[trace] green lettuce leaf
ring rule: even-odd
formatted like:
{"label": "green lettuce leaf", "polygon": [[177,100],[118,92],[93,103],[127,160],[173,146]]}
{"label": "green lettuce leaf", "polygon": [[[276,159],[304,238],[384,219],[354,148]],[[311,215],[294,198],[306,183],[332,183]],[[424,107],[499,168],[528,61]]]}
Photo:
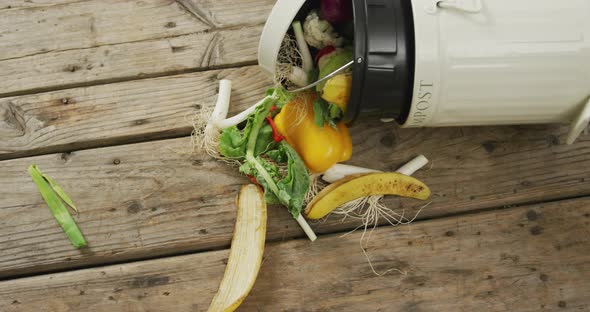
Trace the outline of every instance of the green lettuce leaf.
{"label": "green lettuce leaf", "polygon": [[219,138],[219,146],[218,144],[219,152],[224,156],[230,158],[241,158],[245,157],[246,153],[246,148],[248,137],[239,130],[236,126],[231,126],[233,127],[226,128],[221,134]]}
{"label": "green lettuce leaf", "polygon": [[[242,174],[253,176],[265,191],[265,200],[267,204],[275,204],[279,203],[286,206],[293,217],[297,218],[300,214],[303,207],[304,199],[309,187],[309,174],[303,161],[292,147],[284,140],[279,143],[274,142],[272,135],[272,129],[265,118],[270,115],[270,108],[274,105],[280,107],[292,99],[293,95],[282,89],[269,90],[267,100],[262,103],[248,120],[245,128],[242,132],[235,126],[222,131],[219,142],[219,149],[222,155],[233,158],[239,158],[245,160],[239,169]],[[288,170],[280,172],[278,164],[286,164]],[[326,108],[325,115],[330,114]]]}
{"label": "green lettuce leaf", "polygon": [[[281,202],[276,196],[270,189],[269,184],[261,174],[256,170],[254,166],[247,162],[239,168],[240,172],[246,175],[253,176],[257,181],[264,189],[264,198],[266,203],[270,205],[273,204],[281,204]],[[279,172],[278,167],[274,164],[270,163],[259,157],[256,157],[257,161],[260,162],[265,169],[270,175],[275,183],[281,178]]]}
{"label": "green lettuce leaf", "polygon": [[266,156],[277,163],[287,163],[288,159],[288,156],[284,149],[277,149],[271,150],[265,153]]}
{"label": "green lettuce leaf", "polygon": [[286,177],[277,183],[279,190],[278,198],[286,205],[290,213],[296,218],[299,216],[303,207],[305,196],[309,188],[310,178],[309,173],[303,161],[292,147],[287,142],[282,141],[279,149],[283,150],[288,157],[288,168]]}
{"label": "green lettuce leaf", "polygon": [[255,150],[253,155],[257,156],[266,152],[272,150],[276,149],[277,143],[274,141],[273,136],[272,128],[267,122],[261,129],[257,138]]}
{"label": "green lettuce leaf", "polygon": [[[260,114],[260,109],[257,109],[252,117],[248,118],[246,126],[243,130],[239,130],[236,125],[223,130],[219,138],[219,152],[224,156],[230,158],[244,158],[246,154],[249,137],[257,114]],[[254,151],[254,155],[257,156],[265,152],[276,148],[277,144],[273,139],[271,126],[266,124],[261,127],[256,140],[256,145]]]}
{"label": "green lettuce leaf", "polygon": [[[325,57],[329,58],[326,60],[321,68],[319,68],[319,72],[318,79],[321,79],[343,66],[354,58],[354,55],[350,47],[345,47],[347,48],[338,49]],[[316,90],[321,93],[327,81],[324,81],[316,86]]]}
{"label": "green lettuce leaf", "polygon": [[288,92],[285,88],[278,88],[274,89],[276,93],[274,94],[278,97],[274,105],[278,107],[280,109],[287,103],[291,101],[295,96],[295,94],[293,93]]}

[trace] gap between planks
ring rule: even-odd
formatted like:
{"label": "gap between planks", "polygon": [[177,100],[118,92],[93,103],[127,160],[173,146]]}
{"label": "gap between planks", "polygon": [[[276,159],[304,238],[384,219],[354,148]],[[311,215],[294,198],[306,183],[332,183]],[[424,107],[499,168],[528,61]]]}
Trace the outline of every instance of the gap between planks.
{"label": "gap between planks", "polygon": [[[71,83],[58,86],[43,87],[4,93],[0,93],[0,99],[10,97],[31,95],[48,92],[60,91],[82,87],[88,87],[116,83],[127,82],[132,81],[166,77],[184,74],[203,72],[213,70],[227,69],[258,65],[257,61],[245,61],[228,64],[218,65],[211,65],[207,67],[198,67],[152,73],[122,77],[117,77],[85,82]],[[2,160],[1,156],[0,154],[0,160]]]}
{"label": "gap between planks", "polygon": [[[263,26],[265,24],[257,23],[245,23],[241,24],[219,27],[208,28],[200,31],[184,33],[174,35],[135,40],[113,43],[98,44],[92,46],[84,47],[42,51],[18,56],[0,59],[0,62],[23,59],[29,57],[49,54],[54,53],[78,51],[90,50],[105,47],[113,47],[123,45],[139,43],[154,42],[162,40],[168,40],[182,37],[206,34],[216,32],[238,30],[245,28],[255,28]],[[13,93],[24,92],[37,89],[33,88],[32,89],[0,93],[0,98],[9,96]],[[140,79],[149,74],[143,74],[136,77]],[[210,67],[208,68],[202,68],[202,70],[215,69]],[[46,87],[48,88],[61,88],[59,86]],[[188,68],[184,70],[193,70],[193,68]],[[167,71],[162,71],[161,73],[167,73]],[[161,74],[157,72],[152,74]],[[119,77],[124,79],[127,77]],[[244,63],[251,63],[249,62],[241,62]],[[225,65],[219,65],[222,67]]]}
{"label": "gap between planks", "polygon": [[[214,247],[192,250],[187,250],[180,252],[166,253],[151,257],[147,256],[121,261],[106,261],[99,264],[95,264],[74,266],[64,269],[59,269],[43,271],[29,274],[18,274],[3,278],[0,276],[0,282],[8,281],[31,277],[55,274],[116,265],[122,265],[130,263],[172,258],[182,256],[193,255],[230,249],[231,244],[222,244]],[[421,224],[438,220],[453,218],[466,217],[497,211],[503,211],[513,209],[519,209],[530,206],[532,207],[543,204],[551,204],[570,201],[590,199],[590,194],[586,195],[574,196],[542,201],[535,201],[519,203],[511,205],[493,207],[457,212],[453,212],[441,215],[421,218],[419,214],[412,223],[394,226],[394,228]],[[267,239],[265,245],[282,242],[299,240],[302,241],[308,241],[307,237],[303,232],[299,235],[295,235],[285,240],[285,238],[275,238]],[[337,230],[318,233],[318,240],[324,238],[339,235],[352,234],[353,232],[362,231],[362,229],[352,231],[349,229]],[[373,229],[375,230],[392,226],[384,220],[380,220],[379,224]],[[270,206],[269,209],[273,209],[276,207]],[[371,227],[366,231],[370,231]]]}
{"label": "gap between planks", "polygon": [[[240,308],[248,311],[263,307],[267,310],[370,311],[474,311],[481,309],[492,311],[587,310],[590,306],[586,295],[589,285],[586,281],[590,273],[587,232],[590,216],[587,198],[541,205],[516,208],[415,224],[411,231],[376,229],[369,247],[371,256],[379,272],[395,267],[407,272],[404,276],[393,272],[382,277],[374,276],[357,244],[361,233],[343,238],[333,235],[311,244],[303,240],[269,244],[265,250],[265,260],[253,290]],[[85,270],[63,274],[40,276],[0,283],[0,307],[8,311],[37,310],[41,307],[61,311],[76,311],[83,307],[91,307],[96,311],[110,311],[114,308],[128,307],[134,310],[205,310],[216,290],[227,259],[227,251],[215,252]]]}
{"label": "gap between planks", "polygon": [[[77,101],[80,96],[86,98],[87,104],[99,108],[103,103],[92,103],[92,97],[102,97],[105,90],[97,91],[95,87],[113,85],[115,91],[110,91],[117,93],[116,87],[124,88],[131,83],[136,86],[148,85],[159,79],[164,84],[172,81],[188,79],[201,79],[194,83],[194,88],[216,90],[218,81],[208,81],[218,75],[229,75],[234,82],[234,89],[232,95],[232,111],[251,105],[247,99],[243,99],[243,95],[253,92],[253,88],[262,94],[265,88],[258,88],[255,81],[260,80],[265,85],[271,83],[252,65],[250,61],[240,63],[215,66],[211,68],[200,68],[164,73],[159,77],[146,76],[141,78],[124,81],[112,81],[108,83],[82,87],[77,86],[68,89],[56,90],[64,98],[55,98],[56,101]],[[53,136],[66,133],[68,124],[60,123],[53,132],[46,134],[50,141],[48,144],[36,144],[25,149],[16,149],[10,152],[0,153],[0,161],[14,159],[58,153],[69,153],[89,149],[177,138],[189,136],[193,130],[188,121],[180,118],[178,112],[171,109],[169,111],[178,122],[167,128],[159,127],[155,130],[126,133],[121,128],[130,130],[134,126],[128,126],[123,122],[118,123],[119,127],[108,126],[103,130],[109,133],[111,137],[105,138],[99,135],[92,135],[88,137],[83,137],[81,141],[74,142],[70,139],[58,143],[50,142]],[[17,111],[24,109],[18,104],[10,104],[15,100],[22,100],[24,104],[39,102],[39,105],[47,105],[47,99],[41,99],[46,93],[5,99],[6,104],[15,106]],[[144,110],[147,117],[161,106],[161,102],[153,99],[149,99],[139,108]],[[89,122],[99,120],[84,115],[71,105],[66,110],[72,112],[64,115],[80,115]],[[25,139],[30,140],[37,140],[35,132],[39,130],[30,129],[28,125],[23,124],[23,135],[32,136]],[[21,119],[40,118],[35,111],[19,113]],[[200,103],[199,97],[195,95],[194,100],[187,101],[183,106],[184,111],[196,101]],[[8,140],[14,144],[17,140],[24,141],[25,137],[12,137]],[[123,111],[117,116],[129,116],[133,114],[128,111]],[[213,98],[200,104],[213,104],[216,93]],[[176,92],[167,92],[166,96],[177,96]],[[51,107],[49,111],[59,111],[60,107]],[[54,98],[57,94],[47,93],[50,98]],[[115,104],[120,111],[124,104]],[[113,95],[113,102],[121,99]],[[0,114],[2,111],[2,101],[0,97]],[[131,100],[131,95],[125,96],[126,100]],[[240,77],[244,75],[250,75],[248,79]],[[184,122],[184,126],[177,126],[179,122]],[[176,85],[172,83],[170,88],[174,89]],[[73,100],[68,93],[73,93]],[[4,145],[0,143],[0,151]]]}
{"label": "gap between planks", "polygon": [[[2,25],[6,30],[2,35],[4,41],[0,64],[3,73],[2,96],[26,94],[48,90],[58,90],[78,85],[91,85],[132,79],[137,76],[141,77],[145,75],[160,76],[167,73],[189,72],[197,67],[207,67],[207,64],[195,64],[212,51],[203,50],[208,42],[220,36],[223,42],[215,42],[215,49],[227,49],[227,53],[222,53],[214,59],[212,65],[238,64],[250,64],[255,61],[255,46],[258,42],[259,33],[274,2],[270,0],[241,0],[237,1],[223,0],[183,1],[157,0],[135,1],[130,0],[105,2],[100,1],[76,2],[61,0],[63,7],[45,6],[49,1],[44,0],[39,3],[39,8],[24,8],[20,10],[0,10]],[[169,51],[167,47],[172,41],[183,46],[171,46]]]}
{"label": "gap between planks", "polygon": [[[235,170],[205,157],[187,159],[183,156],[166,152],[187,146],[188,138],[184,138],[129,146],[104,148],[70,154],[54,155],[0,162],[0,185],[8,191],[0,203],[3,213],[0,246],[6,250],[0,257],[0,276],[7,277],[25,273],[42,272],[91,264],[102,264],[106,261],[128,261],[152,256],[196,251],[229,244],[233,227],[234,209],[232,195],[246,181]],[[375,123],[360,123],[354,132],[353,140],[358,148],[350,163],[390,171],[419,153],[425,153],[433,161],[434,167],[419,171],[416,176],[430,185],[433,190],[433,204],[420,215],[421,219],[462,211],[516,205],[524,202],[552,200],[590,194],[590,189],[586,181],[590,167],[580,165],[580,161],[587,161],[586,141],[582,140],[575,147],[556,145],[547,148],[544,140],[549,132],[524,130],[513,132],[515,128],[457,129],[392,132]],[[70,246],[44,206],[26,173],[26,168],[33,161],[56,179],[85,210],[77,221],[92,244],[93,255],[80,254]],[[269,238],[299,237],[300,233],[285,209],[270,209],[269,213],[274,221],[270,223]],[[358,225],[350,220],[344,222],[331,218],[321,225],[312,225],[320,233],[350,230]],[[389,197],[384,204],[413,213],[423,204]],[[480,146],[491,138],[498,140],[486,149]],[[254,87],[241,101],[257,93]],[[455,136],[459,130],[468,136]],[[512,140],[513,134],[522,140]],[[17,243],[21,237],[27,243]]]}

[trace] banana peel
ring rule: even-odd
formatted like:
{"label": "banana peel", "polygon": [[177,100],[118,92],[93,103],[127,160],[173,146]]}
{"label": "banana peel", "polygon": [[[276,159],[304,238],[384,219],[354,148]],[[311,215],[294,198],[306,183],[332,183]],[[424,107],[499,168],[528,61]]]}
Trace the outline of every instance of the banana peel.
{"label": "banana peel", "polygon": [[430,189],[422,182],[412,177],[397,173],[391,172],[389,173],[373,173],[352,175],[334,182],[322,190],[307,206],[304,212],[305,217],[309,219],[321,219],[339,206],[353,200],[364,197],[374,195],[394,195],[424,200],[430,197]]}
{"label": "banana peel", "polygon": [[210,312],[228,312],[236,310],[246,297],[252,288],[257,277],[262,261],[265,241],[267,221],[267,209],[263,192],[260,188],[254,185],[244,185],[241,189],[236,201],[238,208],[236,223],[231,245],[230,253],[224,275],[218,290],[212,301],[208,310]]}

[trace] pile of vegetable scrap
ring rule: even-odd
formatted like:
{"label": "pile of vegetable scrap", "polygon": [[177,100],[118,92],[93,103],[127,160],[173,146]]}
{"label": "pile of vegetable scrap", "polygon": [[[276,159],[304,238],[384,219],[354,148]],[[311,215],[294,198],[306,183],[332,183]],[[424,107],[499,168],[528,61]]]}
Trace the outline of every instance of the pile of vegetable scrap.
{"label": "pile of vegetable scrap", "polygon": [[[382,216],[388,220],[393,213],[378,202],[386,194],[425,199],[429,196],[429,190],[424,184],[415,179],[398,173],[368,174],[371,170],[339,165],[352,157],[352,143],[348,127],[342,120],[348,102],[352,81],[351,71],[344,71],[334,75],[330,75],[352,60],[353,26],[351,1],[323,0],[316,3],[301,20],[293,21],[291,31],[285,35],[284,42],[297,44],[284,44],[278,58],[279,78],[274,88],[269,89],[263,99],[248,109],[227,119],[231,93],[231,82],[224,79],[220,83],[218,100],[211,114],[206,116],[194,132],[196,145],[204,149],[212,156],[239,165],[239,170],[252,182],[264,188],[264,199],[267,204],[280,204],[286,207],[312,241],[317,238],[301,213],[312,219],[322,218],[335,210],[356,216]],[[318,193],[321,188],[317,178],[326,173],[344,178]],[[305,86],[325,77],[329,78],[308,91],[295,93],[288,90],[289,86]],[[376,223],[378,218],[361,218],[365,222]],[[359,212],[366,204],[370,209]],[[366,175],[348,175],[361,172]],[[395,220],[404,222],[403,216]]]}

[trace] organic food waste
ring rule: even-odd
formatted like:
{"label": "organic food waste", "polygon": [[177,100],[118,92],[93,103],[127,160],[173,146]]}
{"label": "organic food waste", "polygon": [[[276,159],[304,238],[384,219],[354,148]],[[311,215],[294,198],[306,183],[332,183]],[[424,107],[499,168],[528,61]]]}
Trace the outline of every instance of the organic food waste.
{"label": "organic food waste", "polygon": [[[228,118],[231,94],[231,80],[221,80],[216,105],[212,108],[204,108],[194,118],[193,147],[198,152],[203,152],[238,169],[254,186],[244,186],[238,198],[238,217],[227,268],[218,293],[213,301],[210,311],[227,311],[239,305],[238,297],[243,299],[247,294],[259,269],[264,245],[264,234],[255,231],[261,227],[257,222],[245,222],[242,218],[247,210],[258,220],[266,219],[266,205],[280,205],[285,206],[312,242],[317,238],[306,219],[320,219],[332,213],[359,219],[365,232],[370,227],[375,228],[381,219],[395,225],[413,221],[380,203],[384,195],[393,195],[425,200],[430,197],[430,190],[423,182],[409,176],[428,162],[422,154],[395,172],[384,172],[342,164],[351,158],[353,149],[349,129],[342,119],[346,110],[352,83],[352,76],[349,69],[334,75],[334,71],[341,68],[352,60],[353,27],[351,1],[320,1],[318,7],[309,11],[302,20],[295,20],[283,41],[277,60],[274,86],[268,90],[261,100],[242,112]],[[225,281],[237,279],[242,280],[244,285],[232,291]],[[288,91],[309,85],[325,77],[326,80],[303,92]],[[250,273],[238,278],[239,268],[249,268]],[[361,247],[371,265],[370,259],[363,244],[364,233],[361,240]],[[244,244],[253,244],[247,252]],[[246,203],[242,202],[245,197],[253,199]],[[320,179],[332,184],[327,186]]]}

